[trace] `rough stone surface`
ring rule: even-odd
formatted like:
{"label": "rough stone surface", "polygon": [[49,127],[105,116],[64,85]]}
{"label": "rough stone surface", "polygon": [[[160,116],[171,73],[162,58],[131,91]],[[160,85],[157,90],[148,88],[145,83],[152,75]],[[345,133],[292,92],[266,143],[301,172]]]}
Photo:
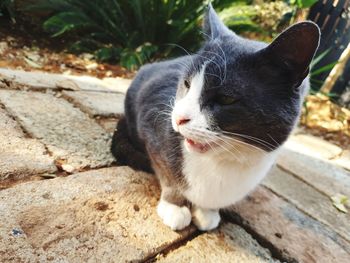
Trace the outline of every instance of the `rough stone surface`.
{"label": "rough stone surface", "polygon": [[72,101],[76,105],[82,110],[92,116],[115,117],[120,117],[124,112],[124,103],[125,95],[121,93],[108,93],[98,92],[76,91],[64,91],[63,93],[65,97]]}
{"label": "rough stone surface", "polygon": [[[259,188],[224,215],[236,221],[240,221],[243,225],[263,238],[273,246],[275,253],[281,255],[278,257],[283,259],[288,262],[313,262],[318,263],[341,262],[348,262],[350,255],[350,244],[324,225],[301,212],[292,205],[278,197],[270,191],[263,187],[257,187]],[[232,211],[238,214],[232,214]]]}
{"label": "rough stone surface", "polygon": [[126,93],[128,89],[132,82],[132,79],[128,79],[117,77],[115,78],[105,78],[103,79],[103,83],[108,86],[109,89],[117,92]]}
{"label": "rough stone surface", "polygon": [[228,223],[224,223],[219,229],[209,233],[205,233],[188,242],[187,244],[171,252],[164,257],[160,257],[157,262],[225,262],[236,263],[249,262],[253,263],[264,262],[279,262],[279,261],[272,259],[270,253],[259,245],[247,232],[240,227],[236,225]]}
{"label": "rough stone surface", "polygon": [[96,120],[108,133],[113,134],[116,128],[116,127],[118,120],[114,118],[101,118]]}
{"label": "rough stone surface", "polygon": [[336,166],[335,166],[328,162],[313,158],[309,156],[296,152],[287,149],[283,149],[280,154],[277,162],[280,167],[306,182],[327,195],[332,196],[338,193],[340,193],[350,197],[350,172]]}
{"label": "rough stone surface", "polygon": [[344,150],[339,157],[336,158],[331,162],[346,169],[350,171],[350,150]]}
{"label": "rough stone surface", "polygon": [[46,152],[45,147],[38,140],[27,138],[15,120],[14,120],[0,107],[0,180],[13,179],[20,179],[37,174],[56,172],[56,168],[54,164],[54,160]]}
{"label": "rough stone surface", "polygon": [[350,241],[350,213],[345,214],[339,211],[333,206],[330,197],[316,190],[316,189],[300,180],[292,175],[283,171],[275,166],[263,182],[263,184],[274,192],[286,199],[310,216],[327,225],[341,236],[348,241]]}
{"label": "rough stone surface", "polygon": [[0,262],[9,262],[122,262],[139,261],[155,254],[171,243],[183,239],[194,231],[194,227],[189,227],[185,230],[180,232],[172,231],[162,223],[156,214],[155,206],[159,197],[159,189],[154,176],[143,173],[137,173],[127,167],[107,168],[72,175],[68,177],[22,184],[12,188],[0,191]]}
{"label": "rough stone surface", "polygon": [[92,120],[85,114],[63,99],[57,98],[49,94],[34,92],[0,90],[0,100],[6,107],[11,114],[17,118],[21,124],[33,137],[37,138],[46,145],[48,149],[56,160],[58,164],[73,166],[75,170],[86,167],[100,167],[111,163],[113,159],[110,153],[110,135],[103,130],[96,122]]}
{"label": "rough stone surface", "polygon": [[130,79],[116,78],[108,78],[104,80],[88,76],[79,76],[55,74],[40,72],[29,72],[0,68],[0,88],[11,88],[16,89],[20,88],[49,89],[83,90],[102,91],[112,91],[125,92],[131,81]]}
{"label": "rough stone surface", "polygon": [[342,150],[341,148],[318,137],[310,135],[302,134],[297,134],[299,135],[294,135],[290,137],[287,141],[284,146],[288,149],[297,152],[316,158],[321,159],[330,159],[335,157],[341,154]]}

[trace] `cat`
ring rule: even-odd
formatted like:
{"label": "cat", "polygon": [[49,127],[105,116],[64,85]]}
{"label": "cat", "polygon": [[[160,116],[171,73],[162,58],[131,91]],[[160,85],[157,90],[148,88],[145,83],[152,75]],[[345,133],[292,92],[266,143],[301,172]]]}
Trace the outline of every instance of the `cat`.
{"label": "cat", "polygon": [[309,65],[319,45],[320,33],[318,26],[308,21],[295,24],[284,31],[270,44],[243,38],[228,29],[219,18],[210,4],[205,14],[203,31],[206,39],[201,49],[195,54],[142,66],[128,90],[125,101],[125,115],[119,122],[112,141],[112,153],[120,164],[129,165],[135,169],[155,173],[161,185],[161,197],[156,211],[164,223],[174,230],[181,230],[193,222],[200,230],[205,231],[217,228],[221,219],[218,209],[227,207],[242,199],[256,187],[272,166],[281,147],[296,124],[300,113],[303,99],[308,90],[308,81]]}

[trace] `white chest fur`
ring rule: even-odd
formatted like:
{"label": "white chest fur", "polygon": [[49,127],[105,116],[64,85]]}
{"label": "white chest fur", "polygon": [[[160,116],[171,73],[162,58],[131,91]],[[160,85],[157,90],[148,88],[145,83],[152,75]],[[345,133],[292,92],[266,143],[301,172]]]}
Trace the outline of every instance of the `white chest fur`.
{"label": "white chest fur", "polygon": [[185,149],[183,150],[184,160],[183,172],[189,187],[184,193],[185,197],[194,204],[202,208],[215,209],[226,207],[233,204],[241,199],[254,189],[267,173],[276,159],[277,151],[264,154],[260,153],[252,153],[245,157],[250,161],[240,163],[230,158],[223,158],[219,157],[227,154],[218,155],[214,153],[199,154],[195,153],[190,153]]}

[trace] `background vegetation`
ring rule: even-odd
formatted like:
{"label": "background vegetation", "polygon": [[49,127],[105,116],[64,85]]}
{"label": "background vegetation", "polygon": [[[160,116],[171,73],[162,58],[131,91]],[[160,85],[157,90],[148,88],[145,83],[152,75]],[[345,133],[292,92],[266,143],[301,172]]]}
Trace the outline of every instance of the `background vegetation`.
{"label": "background vegetation", "polygon": [[[2,0],[0,6],[1,10],[9,15],[14,23],[16,18],[15,9],[33,16],[41,17],[39,22],[42,26],[43,30],[55,38],[65,38],[70,40],[69,51],[76,53],[88,52],[93,54],[99,61],[116,62],[130,69],[135,69],[147,62],[164,57],[177,55],[184,52],[179,46],[185,47],[190,51],[195,51],[202,41],[200,24],[207,1],[199,0],[66,0]],[[282,28],[287,26],[295,20],[302,9],[313,4],[316,0],[265,1],[239,0],[213,0],[212,4],[229,27],[239,33],[260,39],[269,40]]]}

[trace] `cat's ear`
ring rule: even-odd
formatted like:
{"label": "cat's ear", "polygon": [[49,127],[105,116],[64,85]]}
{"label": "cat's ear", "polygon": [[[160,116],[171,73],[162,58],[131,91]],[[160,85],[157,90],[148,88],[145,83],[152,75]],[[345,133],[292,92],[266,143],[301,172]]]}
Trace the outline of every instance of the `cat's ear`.
{"label": "cat's ear", "polygon": [[211,4],[212,3],[209,3],[207,9],[204,19],[204,23],[203,26],[204,32],[208,38],[214,39],[223,35],[232,34],[234,33],[228,29],[220,19]]}
{"label": "cat's ear", "polygon": [[309,66],[319,45],[320,37],[320,29],[315,23],[307,21],[305,22],[298,23],[290,27],[283,32],[267,47],[263,51],[273,63],[277,66],[289,71],[294,79],[300,83],[309,73]]}

